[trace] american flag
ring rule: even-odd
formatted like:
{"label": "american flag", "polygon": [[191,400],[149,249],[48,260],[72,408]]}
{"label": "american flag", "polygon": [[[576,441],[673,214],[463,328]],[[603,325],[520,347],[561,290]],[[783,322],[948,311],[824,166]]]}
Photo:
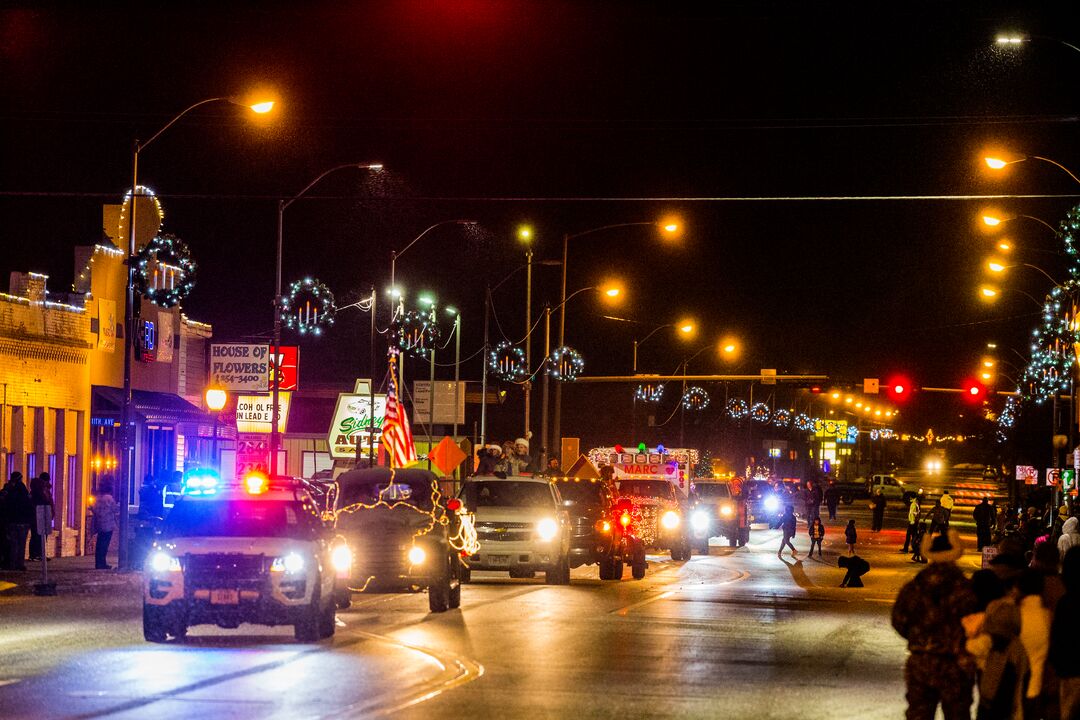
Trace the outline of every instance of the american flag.
{"label": "american flag", "polygon": [[396,355],[391,355],[389,365],[390,382],[387,394],[384,420],[382,428],[381,439],[388,453],[390,467],[406,467],[418,461],[406,412],[398,397],[397,380]]}

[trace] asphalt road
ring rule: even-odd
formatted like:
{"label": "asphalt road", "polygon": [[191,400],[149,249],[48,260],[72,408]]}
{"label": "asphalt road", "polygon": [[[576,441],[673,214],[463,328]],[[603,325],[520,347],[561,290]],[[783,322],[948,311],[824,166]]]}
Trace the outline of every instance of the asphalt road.
{"label": "asphalt road", "polygon": [[[804,557],[809,542],[800,525],[798,559],[778,558],[779,532],[755,525],[749,545],[737,550],[714,544],[709,555],[678,563],[654,554],[643,581],[601,582],[594,567],[576,568],[570,587],[479,572],[463,590],[461,610],[431,615],[424,594],[358,595],[351,609],[339,612],[335,638],[310,646],[293,642],[291,629],[245,625],[233,632],[200,625],[183,644],[152,645],[141,638],[139,575],[92,571],[92,558],[65,558],[51,563],[60,593],[55,598],[36,598],[27,591],[31,575],[0,574],[0,718],[189,718],[198,713],[214,718],[325,718],[372,717],[625,718],[894,718],[902,715],[904,643],[889,626],[889,612],[898,587],[922,567],[899,552],[907,513],[900,503],[890,504],[882,533],[869,532],[869,508],[862,502],[841,507],[837,521],[828,521],[824,559]],[[842,589],[836,559],[843,550],[843,526],[853,516],[859,529],[858,553],[873,565],[863,589]],[[969,571],[977,567],[978,557],[970,551],[962,562]],[[962,527],[970,512],[957,508],[954,518]]]}

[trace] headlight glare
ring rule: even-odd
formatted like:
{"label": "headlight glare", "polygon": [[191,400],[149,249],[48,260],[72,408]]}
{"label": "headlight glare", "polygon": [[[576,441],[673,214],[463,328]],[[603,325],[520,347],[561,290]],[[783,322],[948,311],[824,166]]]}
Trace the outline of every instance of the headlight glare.
{"label": "headlight glare", "polygon": [[667,529],[673,529],[678,527],[680,523],[680,518],[677,512],[670,510],[662,514],[661,521],[662,526]]}
{"label": "headlight glare", "polygon": [[349,547],[344,544],[339,544],[332,549],[331,556],[331,563],[335,570],[341,572],[345,572],[350,570],[352,565],[352,553]]}
{"label": "headlight glare", "polygon": [[150,558],[149,565],[152,572],[159,573],[164,573],[172,571],[180,571],[181,567],[178,559],[161,550],[153,553]]}
{"label": "headlight glare", "polygon": [[305,565],[304,558],[300,555],[296,553],[289,553],[288,555],[275,558],[271,565],[271,572],[284,572],[288,574],[293,574],[303,571]]}
{"label": "headlight glare", "polygon": [[540,539],[544,541],[549,541],[555,538],[558,533],[558,524],[553,518],[544,518],[537,523],[536,530]]}
{"label": "headlight glare", "polygon": [[425,562],[426,557],[426,553],[422,547],[413,545],[408,552],[408,559],[411,565],[419,565]]}
{"label": "headlight glare", "polygon": [[731,505],[727,504],[722,504],[719,511],[721,516],[728,517],[732,516],[734,513],[734,509]]}
{"label": "headlight glare", "polygon": [[708,530],[710,523],[709,514],[702,510],[696,510],[691,517],[691,523],[694,530],[699,531]]}
{"label": "headlight glare", "polygon": [[780,507],[780,503],[778,498],[774,495],[770,495],[765,498],[764,502],[764,506],[766,510],[770,512],[774,512],[778,511]]}

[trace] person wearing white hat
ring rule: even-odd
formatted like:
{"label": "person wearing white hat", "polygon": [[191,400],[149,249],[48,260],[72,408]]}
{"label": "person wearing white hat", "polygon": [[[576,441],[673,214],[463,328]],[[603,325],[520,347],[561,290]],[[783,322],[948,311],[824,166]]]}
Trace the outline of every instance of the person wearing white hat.
{"label": "person wearing white hat", "polygon": [[532,466],[532,458],[529,453],[529,439],[520,437],[514,441],[513,452],[508,459],[509,464],[512,470],[512,474],[517,475],[535,470]]}

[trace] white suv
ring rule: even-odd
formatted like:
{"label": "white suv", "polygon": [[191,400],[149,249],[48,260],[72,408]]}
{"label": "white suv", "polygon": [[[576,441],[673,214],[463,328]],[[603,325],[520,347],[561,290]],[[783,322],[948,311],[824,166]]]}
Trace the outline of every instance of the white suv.
{"label": "white suv", "polygon": [[532,577],[536,571],[544,571],[547,584],[566,584],[570,582],[568,557],[570,544],[569,521],[556,487],[545,478],[477,476],[466,480],[459,496],[467,510],[475,514],[475,526],[481,549],[467,559],[469,569],[463,578],[467,580],[471,570],[508,571],[511,577]]}

